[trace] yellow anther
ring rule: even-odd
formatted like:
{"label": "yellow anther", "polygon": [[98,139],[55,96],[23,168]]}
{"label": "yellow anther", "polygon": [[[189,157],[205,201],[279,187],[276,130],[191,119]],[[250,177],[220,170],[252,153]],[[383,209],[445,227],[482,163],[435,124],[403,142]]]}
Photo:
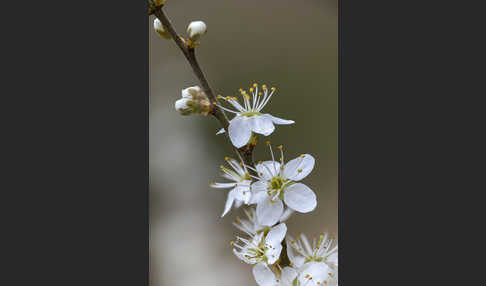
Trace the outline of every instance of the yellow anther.
{"label": "yellow anther", "polygon": [[305,154],[301,154],[300,157],[303,158],[305,157]]}
{"label": "yellow anther", "polygon": [[264,90],[268,89],[267,88],[267,87],[264,83],[262,86],[263,91]]}
{"label": "yellow anther", "polygon": [[220,95],[217,95],[217,98],[220,99],[222,98],[222,95],[218,94]]}
{"label": "yellow anther", "polygon": [[255,90],[252,88],[250,88],[249,91],[252,92]]}
{"label": "yellow anther", "polygon": [[243,89],[241,87],[239,90],[240,93],[243,93]]}
{"label": "yellow anther", "polygon": [[226,96],[226,100],[230,100],[232,98],[230,96]]}
{"label": "yellow anther", "polygon": [[253,87],[257,88],[255,87],[258,87],[258,85],[259,84],[255,83],[254,82]]}
{"label": "yellow anther", "polygon": [[290,267],[293,267],[293,263],[291,261],[289,264]]}
{"label": "yellow anther", "polygon": [[259,160],[257,164],[262,164],[262,163],[261,159],[260,162]]}
{"label": "yellow anther", "polygon": [[291,244],[294,244],[296,242],[293,240],[292,239]]}
{"label": "yellow anther", "polygon": [[231,159],[228,157],[223,158],[227,161]]}
{"label": "yellow anther", "polygon": [[239,165],[242,166],[243,166],[243,162],[240,162]]}
{"label": "yellow anther", "polygon": [[[280,170],[284,170],[284,166],[282,166],[281,165]],[[283,164],[283,159],[282,162]]]}
{"label": "yellow anther", "polygon": [[298,172],[301,173],[302,171],[302,169],[298,169]]}
{"label": "yellow anther", "polygon": [[309,278],[310,276],[311,275],[307,274],[306,273],[305,278]]}
{"label": "yellow anther", "polygon": [[270,141],[266,141],[266,145],[270,145],[271,144]]}
{"label": "yellow anther", "polygon": [[327,281],[325,280],[322,282],[325,284],[327,284]]}
{"label": "yellow anther", "polygon": [[263,173],[261,171],[259,175],[262,176],[263,176]]}
{"label": "yellow anther", "polygon": [[317,284],[320,285],[320,282],[318,280]]}
{"label": "yellow anther", "polygon": [[222,169],[226,168],[222,165],[220,165],[220,168]]}
{"label": "yellow anther", "polygon": [[234,240],[233,242],[232,240],[230,243],[231,246],[234,246],[235,244]]}
{"label": "yellow anther", "polygon": [[262,96],[264,94],[262,92],[258,92],[258,95]]}
{"label": "yellow anther", "polygon": [[279,145],[277,148],[281,150],[283,149],[283,145]]}
{"label": "yellow anther", "polygon": [[231,98],[235,101],[238,101],[236,97]]}
{"label": "yellow anther", "polygon": [[280,161],[283,162],[283,157],[280,157]]}
{"label": "yellow anther", "polygon": [[213,101],[213,105],[217,105],[217,102],[215,101]]}
{"label": "yellow anther", "polygon": [[247,100],[251,99],[250,98],[250,96],[246,94],[244,95]]}
{"label": "yellow anther", "polygon": [[271,203],[275,203],[275,200],[271,199],[270,200]]}
{"label": "yellow anther", "polygon": [[272,87],[271,90],[274,91],[277,89],[274,87]]}

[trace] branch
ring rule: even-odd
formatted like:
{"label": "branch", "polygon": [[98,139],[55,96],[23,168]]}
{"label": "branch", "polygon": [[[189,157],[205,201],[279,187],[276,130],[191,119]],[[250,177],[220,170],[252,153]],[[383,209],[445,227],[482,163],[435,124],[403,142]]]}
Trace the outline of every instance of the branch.
{"label": "branch", "polygon": [[[225,130],[225,134],[229,140],[228,130],[229,122],[226,112],[212,103],[215,102],[220,104],[217,98],[214,94],[196,58],[195,49],[188,46],[185,39],[178,34],[171,22],[163,10],[163,5],[160,6],[151,8],[148,14],[153,14],[158,18],[182,52],[191,66],[194,73],[200,82],[203,90],[208,97],[212,105],[214,112],[213,114]],[[253,151],[254,145],[249,144],[239,149],[234,148],[240,160],[244,162],[247,165],[253,165]]]}

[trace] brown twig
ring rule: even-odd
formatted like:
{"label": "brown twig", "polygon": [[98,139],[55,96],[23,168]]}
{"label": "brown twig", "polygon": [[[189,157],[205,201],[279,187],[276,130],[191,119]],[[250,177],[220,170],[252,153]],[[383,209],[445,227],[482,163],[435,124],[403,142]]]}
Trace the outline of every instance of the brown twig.
{"label": "brown twig", "polygon": [[[185,39],[178,34],[175,29],[170,20],[165,13],[162,6],[155,7],[151,6],[149,10],[149,14],[152,13],[159,19],[165,28],[182,52],[191,66],[194,73],[200,82],[203,90],[208,97],[211,103],[215,102],[220,104],[217,98],[214,94],[198,62],[195,53],[195,49],[188,46]],[[253,165],[253,145],[249,144],[239,149],[234,148],[239,158],[247,165]],[[213,114],[225,130],[225,133],[229,140],[228,131],[229,121],[225,112],[214,104],[213,106],[214,113]]]}

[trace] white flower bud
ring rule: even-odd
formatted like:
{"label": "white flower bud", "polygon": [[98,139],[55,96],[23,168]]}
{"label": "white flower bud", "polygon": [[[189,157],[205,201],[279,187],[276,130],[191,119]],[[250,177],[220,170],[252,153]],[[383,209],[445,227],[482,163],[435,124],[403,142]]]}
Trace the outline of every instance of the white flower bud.
{"label": "white flower bud", "polygon": [[201,88],[197,86],[193,86],[182,90],[182,98],[175,102],[175,109],[183,115],[198,114],[204,115],[208,115],[211,110],[211,105],[205,93],[201,89]]}
{"label": "white flower bud", "polygon": [[200,37],[201,36],[205,34],[207,30],[207,28],[206,24],[202,21],[194,21],[190,23],[187,29],[187,33],[192,41],[195,41],[199,39]]}
{"label": "white flower bud", "polygon": [[155,18],[154,23],[154,28],[157,33],[163,37],[167,39],[171,39],[171,37],[169,33],[165,30],[161,22],[158,18]]}

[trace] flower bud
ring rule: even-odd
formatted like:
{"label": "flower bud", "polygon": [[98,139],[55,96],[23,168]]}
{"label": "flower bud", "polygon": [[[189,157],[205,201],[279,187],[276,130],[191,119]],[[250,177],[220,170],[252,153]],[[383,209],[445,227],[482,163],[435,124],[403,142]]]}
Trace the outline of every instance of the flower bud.
{"label": "flower bud", "polygon": [[155,18],[154,23],[154,28],[157,33],[163,37],[167,39],[171,39],[171,37],[169,33],[165,30],[161,22],[158,18]]}
{"label": "flower bud", "polygon": [[166,0],[154,0],[155,7],[156,6],[160,6],[164,4],[165,4]]}
{"label": "flower bud", "polygon": [[208,98],[202,90],[197,86],[193,86],[195,87],[190,87],[182,90],[182,98],[175,102],[175,109],[183,115],[198,114],[204,115],[208,115],[211,110],[211,105]]}
{"label": "flower bud", "polygon": [[191,41],[195,41],[199,39],[200,37],[201,36],[205,34],[207,30],[207,28],[206,24],[202,21],[194,21],[190,23],[187,29],[187,34],[188,34]]}

